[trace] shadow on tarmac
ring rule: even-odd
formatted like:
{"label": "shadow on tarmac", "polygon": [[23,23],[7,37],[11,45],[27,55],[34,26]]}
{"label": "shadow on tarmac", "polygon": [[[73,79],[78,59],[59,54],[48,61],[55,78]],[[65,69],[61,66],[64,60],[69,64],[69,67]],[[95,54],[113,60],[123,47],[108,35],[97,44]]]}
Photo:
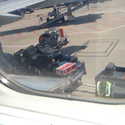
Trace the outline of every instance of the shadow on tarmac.
{"label": "shadow on tarmac", "polygon": [[[61,24],[61,26],[74,25],[78,25],[88,23],[95,22],[97,22],[95,21],[99,19],[103,17],[101,16],[105,14],[101,13],[99,14],[90,14],[83,16],[76,17],[72,20],[65,23]],[[57,25],[58,27],[58,24]]]}
{"label": "shadow on tarmac", "polygon": [[[103,14],[103,13],[99,14],[90,14],[83,16],[76,17],[71,21],[66,22],[62,24],[56,24],[55,26],[55,24],[51,27],[59,26],[63,26],[74,25],[78,25],[86,23],[95,22],[96,20],[101,18]],[[0,32],[0,36],[4,36],[9,35],[17,34],[25,32],[32,32],[33,31],[42,29],[41,26],[42,25],[38,25],[36,26],[32,26],[19,29],[10,30],[6,31]],[[49,27],[45,27],[43,28],[47,28]]]}
{"label": "shadow on tarmac", "polygon": [[63,48],[62,49],[63,54],[70,55],[72,55],[74,53],[79,52],[79,51],[87,48],[87,45],[83,45],[79,46],[71,46]]}

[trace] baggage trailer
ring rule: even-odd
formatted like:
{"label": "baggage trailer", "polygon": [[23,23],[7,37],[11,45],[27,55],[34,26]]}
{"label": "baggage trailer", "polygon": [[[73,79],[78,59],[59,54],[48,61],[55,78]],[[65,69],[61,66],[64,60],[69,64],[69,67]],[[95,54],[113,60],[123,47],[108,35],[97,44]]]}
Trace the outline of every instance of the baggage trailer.
{"label": "baggage trailer", "polygon": [[97,96],[105,97],[120,98],[125,98],[125,67],[123,67],[117,66],[112,63],[111,63],[109,64],[108,64],[104,70],[96,76],[95,80],[96,82],[96,90]]}

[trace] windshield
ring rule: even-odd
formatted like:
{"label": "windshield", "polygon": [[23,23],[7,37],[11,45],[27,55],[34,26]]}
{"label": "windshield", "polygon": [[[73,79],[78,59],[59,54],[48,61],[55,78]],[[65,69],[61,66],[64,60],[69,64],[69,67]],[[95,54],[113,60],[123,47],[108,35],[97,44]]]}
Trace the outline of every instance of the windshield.
{"label": "windshield", "polygon": [[[16,16],[14,17],[4,18],[5,22],[7,19],[7,24],[0,27],[0,73],[1,83],[14,90],[17,91],[28,94],[40,95],[58,97],[60,98],[84,100],[88,101],[106,103],[118,103],[123,102],[125,95],[125,62],[124,55],[125,51],[124,44],[125,35],[124,37],[125,7],[125,2],[122,0],[112,1],[114,0],[100,0],[96,1],[94,0],[90,1],[86,0],[82,1],[72,0],[52,1],[46,1],[38,6],[36,5],[31,7],[18,9],[8,13]],[[21,19],[11,21],[17,16],[21,16]],[[0,6],[5,3],[1,2]],[[0,20],[3,19],[0,15]]]}

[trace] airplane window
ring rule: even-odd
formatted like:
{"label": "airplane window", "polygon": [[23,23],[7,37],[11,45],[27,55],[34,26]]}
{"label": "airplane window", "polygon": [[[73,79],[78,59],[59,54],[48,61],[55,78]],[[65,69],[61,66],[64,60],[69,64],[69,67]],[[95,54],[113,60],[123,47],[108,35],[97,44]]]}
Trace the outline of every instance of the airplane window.
{"label": "airplane window", "polygon": [[14,90],[28,94],[41,95],[76,99],[80,100],[93,101],[101,103],[120,103],[125,97],[125,62],[124,55],[125,51],[124,47],[125,13],[125,2],[121,0],[119,2],[111,0],[71,0],[40,0],[40,3],[32,3],[22,2],[25,0],[18,1],[13,8],[11,2],[15,3],[14,0],[7,0],[5,6],[1,6],[5,3],[1,0],[0,3],[0,42],[0,79],[1,83]]}

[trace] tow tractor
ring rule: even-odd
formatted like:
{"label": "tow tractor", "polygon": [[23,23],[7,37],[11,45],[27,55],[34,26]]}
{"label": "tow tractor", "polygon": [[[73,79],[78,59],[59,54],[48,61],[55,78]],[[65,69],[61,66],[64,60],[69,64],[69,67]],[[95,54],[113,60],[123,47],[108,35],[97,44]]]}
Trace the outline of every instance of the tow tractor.
{"label": "tow tractor", "polygon": [[22,49],[15,53],[14,56],[18,62],[21,66],[25,67],[26,70],[31,73],[35,73],[40,74],[38,75],[45,74],[54,75],[60,77],[65,77],[70,76],[75,77],[75,74],[80,80],[85,73],[85,67],[84,63],[80,63],[80,61],[78,61],[77,57],[69,55],[64,55],[62,52],[61,48],[69,43],[69,42],[65,35],[62,28],[58,30],[50,30],[46,32],[39,37],[39,42],[38,44],[34,46],[32,45],[25,49]]}

